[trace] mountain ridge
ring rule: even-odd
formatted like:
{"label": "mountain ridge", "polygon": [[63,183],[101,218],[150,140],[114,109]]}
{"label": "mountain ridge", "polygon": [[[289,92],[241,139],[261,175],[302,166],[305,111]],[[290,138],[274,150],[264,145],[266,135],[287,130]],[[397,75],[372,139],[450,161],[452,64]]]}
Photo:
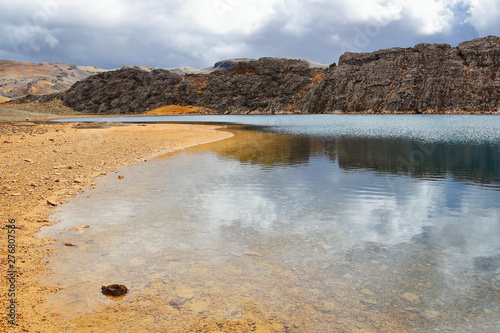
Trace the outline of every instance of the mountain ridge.
{"label": "mountain ridge", "polygon": [[[159,68],[149,66],[125,65],[116,69],[105,69],[92,66],[84,66],[61,62],[52,63],[48,62],[40,63],[34,63],[9,60],[0,60],[0,97],[11,99],[21,98],[27,95],[44,95],[64,91],[68,89],[75,83],[88,77],[96,74],[124,69],[135,69],[149,72]],[[241,61],[250,61],[256,59],[248,58],[237,58],[218,61],[214,66],[201,69],[190,67],[186,67],[164,68],[181,76],[189,74],[208,74],[215,71],[222,71],[227,70],[234,66]],[[318,66],[317,64],[327,67],[328,65],[310,61],[311,65]]]}
{"label": "mountain ridge", "polygon": [[319,113],[342,112],[412,112],[477,111],[496,112],[500,110],[500,37],[490,36],[460,43],[456,48],[446,44],[419,44],[409,48],[391,48],[368,53],[346,53],[341,56],[338,65],[334,63],[327,68],[313,68],[307,61],[283,58],[262,58],[255,60],[239,62],[229,70],[204,74],[189,74],[182,77],[171,72],[158,70],[147,73],[121,70],[97,75],[76,83],[62,97],[63,104],[80,112],[93,113],[139,113],[168,105],[193,106],[206,108],[218,113]]}
{"label": "mountain ridge", "polygon": [[26,102],[35,100],[46,101],[54,98],[60,99],[65,106],[84,113],[111,114],[142,113],[170,105],[193,106],[216,114],[239,113],[320,113],[357,112],[384,113],[389,112],[431,113],[436,112],[500,112],[500,37],[490,36],[463,42],[455,47],[445,44],[420,44],[407,48],[390,48],[367,53],[344,52],[337,64],[317,66],[306,60],[285,58],[235,59],[228,63],[219,63],[210,70],[203,72],[186,70],[179,73],[164,69],[145,70],[133,67],[99,73],[77,82],[67,91],[51,96],[25,98]]}

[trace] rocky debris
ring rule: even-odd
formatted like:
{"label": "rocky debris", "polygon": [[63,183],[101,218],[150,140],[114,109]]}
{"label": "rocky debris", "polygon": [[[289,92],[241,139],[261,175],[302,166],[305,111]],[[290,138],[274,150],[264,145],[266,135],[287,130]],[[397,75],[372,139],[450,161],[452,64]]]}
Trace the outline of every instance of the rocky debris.
{"label": "rocky debris", "polygon": [[354,53],[348,52],[341,56],[338,66],[334,63],[327,68],[304,60],[280,58],[264,58],[249,61],[227,60],[216,64],[215,68],[226,69],[204,74],[189,74],[182,76],[166,70],[155,70],[148,72],[135,69],[126,69],[98,74],[76,83],[62,97],[63,104],[77,111],[88,113],[138,113],[173,104],[182,106],[191,105],[211,109],[218,113],[269,113],[292,112],[312,113],[369,111],[374,112],[397,111],[417,113],[429,111],[500,111],[500,37],[490,36],[464,42],[453,48],[447,44],[420,44],[410,48],[392,48],[369,53]]}
{"label": "rocky debris", "polygon": [[65,244],[63,245],[70,247],[75,247],[76,245],[70,242],[65,242]]}
{"label": "rocky debris", "polygon": [[101,288],[102,293],[107,296],[122,296],[127,294],[128,290],[126,286],[119,284],[111,284],[113,285],[103,286]]}

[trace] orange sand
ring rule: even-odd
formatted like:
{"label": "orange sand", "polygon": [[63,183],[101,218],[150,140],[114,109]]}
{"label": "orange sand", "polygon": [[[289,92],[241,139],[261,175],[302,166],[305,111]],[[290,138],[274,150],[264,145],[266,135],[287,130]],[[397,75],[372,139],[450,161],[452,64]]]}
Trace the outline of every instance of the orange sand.
{"label": "orange sand", "polygon": [[[46,226],[55,223],[48,219],[54,208],[53,204],[61,204],[92,186],[95,178],[134,163],[144,163],[149,158],[190,146],[230,137],[230,133],[215,130],[215,126],[199,125],[163,124],[116,126],[104,123],[100,125],[70,124],[36,124],[27,122],[5,123],[0,122],[0,225],[2,229],[0,233],[0,266],[2,270],[2,279],[0,289],[1,316],[0,331],[15,332],[57,332],[65,323],[55,314],[47,313],[41,305],[44,301],[44,297],[55,289],[40,286],[37,281],[40,276],[47,273],[44,262],[50,254],[41,250],[42,245],[50,244],[54,240],[37,238],[36,234],[41,226]],[[7,305],[9,301],[7,276],[8,266],[8,230],[9,219],[15,219],[16,223],[15,235],[16,249],[15,253],[17,318],[15,327],[8,323],[7,312]]]}

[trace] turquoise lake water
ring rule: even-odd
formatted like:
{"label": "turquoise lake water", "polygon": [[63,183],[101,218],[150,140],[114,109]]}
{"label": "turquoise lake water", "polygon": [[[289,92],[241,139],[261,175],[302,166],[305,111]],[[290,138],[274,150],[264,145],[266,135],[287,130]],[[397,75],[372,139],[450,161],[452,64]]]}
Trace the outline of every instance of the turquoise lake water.
{"label": "turquoise lake water", "polygon": [[[62,287],[47,302],[70,320],[129,304],[132,319],[139,306],[158,320],[178,330],[203,316],[219,320],[241,319],[248,304],[253,304],[279,324],[295,332],[363,331],[421,331],[498,332],[500,322],[500,116],[390,115],[285,115],[280,116],[214,116],[136,117],[109,118],[113,121],[201,121],[215,123],[239,123],[247,126],[229,126],[225,129],[236,134],[233,138],[192,148],[120,170],[121,181],[113,173],[97,180],[98,189],[88,191],[60,207],[53,218],[62,222],[42,230],[39,236],[59,238],[62,243],[54,245],[57,253],[48,260],[53,273],[42,282]],[[100,285],[123,283],[132,291],[119,304],[100,294]],[[182,299],[183,303],[168,310],[183,312],[187,320],[173,323],[163,307],[155,306],[159,300]],[[84,233],[69,230],[80,225],[91,225]],[[77,244],[76,248],[64,247],[64,240]]]}

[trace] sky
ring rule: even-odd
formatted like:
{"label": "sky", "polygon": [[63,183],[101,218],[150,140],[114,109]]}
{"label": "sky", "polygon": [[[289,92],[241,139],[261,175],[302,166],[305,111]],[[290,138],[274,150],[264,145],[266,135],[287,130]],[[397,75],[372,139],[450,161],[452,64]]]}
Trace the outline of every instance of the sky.
{"label": "sky", "polygon": [[160,68],[183,67],[207,68],[220,60],[232,58],[286,57],[307,59],[328,64],[338,62],[339,56],[345,52],[369,52],[390,47],[410,47],[420,43],[446,43],[455,46],[463,41],[490,35],[500,35],[500,0],[239,0],[144,0],[0,0],[0,59],[34,62],[66,62],[78,65],[90,65],[109,69],[129,65],[150,66]]}

